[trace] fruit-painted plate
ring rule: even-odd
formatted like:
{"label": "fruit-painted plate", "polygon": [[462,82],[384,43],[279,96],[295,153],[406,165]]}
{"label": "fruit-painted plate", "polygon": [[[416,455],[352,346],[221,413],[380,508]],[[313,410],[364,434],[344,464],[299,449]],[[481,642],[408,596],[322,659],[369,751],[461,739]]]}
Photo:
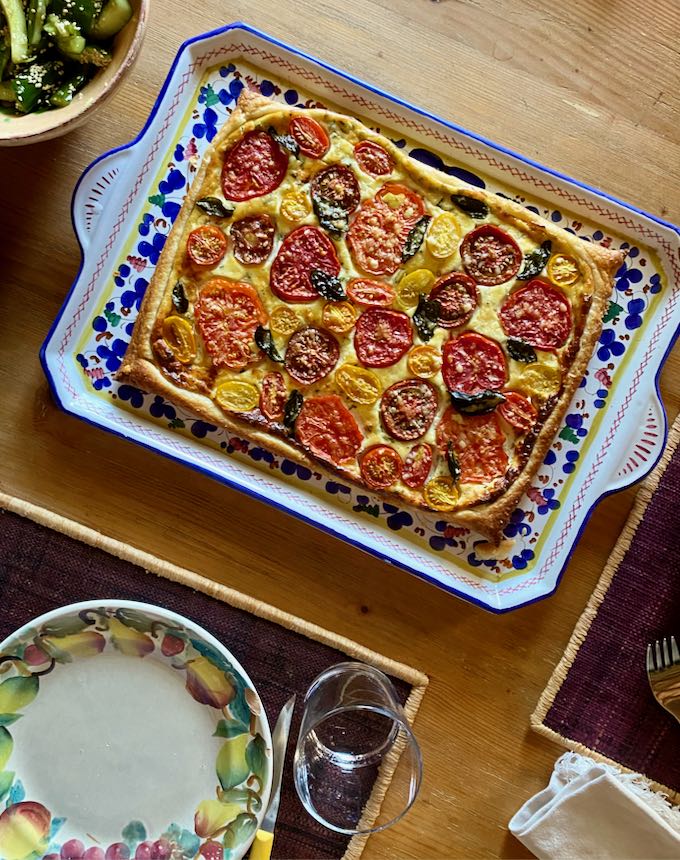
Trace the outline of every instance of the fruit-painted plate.
{"label": "fruit-painted plate", "polygon": [[228,650],[209,634],[185,618],[155,606],[128,601],[91,601],[63,607],[33,620],[0,644],[0,860],[131,860],[235,860],[245,854],[267,806],[271,780],[271,739],[267,720],[252,682]]}

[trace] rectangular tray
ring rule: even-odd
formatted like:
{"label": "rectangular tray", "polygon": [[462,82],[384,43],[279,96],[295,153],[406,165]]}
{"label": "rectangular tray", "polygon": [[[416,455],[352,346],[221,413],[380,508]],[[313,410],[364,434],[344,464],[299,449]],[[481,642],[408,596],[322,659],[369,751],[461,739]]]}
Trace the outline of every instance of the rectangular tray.
{"label": "rectangular tray", "polygon": [[[177,460],[267,502],[470,601],[500,613],[552,594],[592,509],[601,498],[644,477],[659,458],[666,436],[666,418],[658,393],[657,376],[680,326],[680,236],[677,228],[552,171],[331,68],[239,22],[187,41],[180,49],[145,127],[134,141],[97,159],[83,174],[74,192],[72,214],[83,257],[81,269],[41,351],[41,361],[57,402],[65,411]],[[200,420],[162,400],[114,380],[146,288],[167,235],[206,146],[228,116],[243,85],[290,105],[331,107],[353,115],[390,137],[411,155],[475,185],[508,196],[592,242],[628,249],[628,259],[619,271],[600,342],[545,461],[505,530],[507,540],[492,554],[481,536],[446,522],[446,515],[389,504],[322,471],[302,467]]]}

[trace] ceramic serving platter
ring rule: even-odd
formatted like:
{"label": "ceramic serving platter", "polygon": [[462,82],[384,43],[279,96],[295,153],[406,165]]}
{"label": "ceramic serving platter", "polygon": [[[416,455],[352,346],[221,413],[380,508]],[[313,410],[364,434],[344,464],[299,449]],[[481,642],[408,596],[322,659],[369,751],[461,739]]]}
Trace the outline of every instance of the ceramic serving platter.
{"label": "ceramic serving platter", "polygon": [[[666,420],[655,381],[680,323],[680,238],[677,228],[527,160],[384,93],[239,23],[188,41],[181,48],[145,127],[134,142],[102,155],[81,177],[73,197],[73,221],[83,252],[82,268],[41,352],[42,362],[56,399],[65,411],[166,455],[289,512],[440,587],[494,611],[507,611],[552,593],[594,505],[605,495],[643,478],[658,459],[665,440]],[[506,541],[492,551],[478,535],[447,522],[446,515],[397,506],[340,481],[323,471],[299,466],[190,415],[161,398],[114,381],[142,299],[167,236],[206,147],[230,113],[243,86],[293,106],[327,106],[352,114],[385,134],[415,158],[471,183],[516,200],[584,239],[629,252],[618,274],[596,351],[545,461],[505,530]]]}
{"label": "ceramic serving platter", "polygon": [[129,601],[90,601],[65,607],[37,618],[0,644],[0,860],[191,860],[235,860],[245,855],[266,808],[271,784],[271,734],[259,698],[243,668],[217,640],[185,618],[157,607]]}

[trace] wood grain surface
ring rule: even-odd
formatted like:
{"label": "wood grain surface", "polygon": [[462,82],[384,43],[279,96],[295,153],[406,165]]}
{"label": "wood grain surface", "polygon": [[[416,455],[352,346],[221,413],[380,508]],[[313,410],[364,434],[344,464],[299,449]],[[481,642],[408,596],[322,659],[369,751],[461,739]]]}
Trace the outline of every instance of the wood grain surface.
{"label": "wood grain surface", "polygon": [[[506,832],[507,821],[521,803],[544,785],[560,749],[529,731],[528,719],[604,565],[629,510],[634,488],[602,501],[586,529],[556,595],[539,603],[498,618],[471,606],[287,516],[174,463],[58,412],[37,361],[39,347],[76,273],[80,258],[70,224],[69,201],[77,177],[95,156],[132,138],[144,123],[178,46],[185,38],[234,20],[243,20],[369,82],[537,160],[675,222],[680,222],[680,6],[671,0],[642,4],[633,0],[573,0],[568,4],[534,0],[266,0],[256,2],[206,0],[189,8],[179,0],[153,0],[147,38],[139,62],[115,96],[84,127],[59,140],[0,152],[0,333],[0,486],[11,492],[350,637],[367,646],[425,671],[432,679],[415,726],[425,754],[425,778],[418,804],[400,825],[369,840],[365,858],[528,857],[527,851]],[[661,389],[671,420],[680,408],[680,350],[674,349],[661,376]]]}

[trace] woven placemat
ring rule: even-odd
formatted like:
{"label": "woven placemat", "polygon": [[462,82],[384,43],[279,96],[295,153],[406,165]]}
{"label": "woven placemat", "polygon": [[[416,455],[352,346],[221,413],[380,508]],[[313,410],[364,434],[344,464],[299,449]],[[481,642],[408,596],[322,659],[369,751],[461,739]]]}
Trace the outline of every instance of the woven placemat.
{"label": "woven placemat", "polygon": [[537,731],[570,749],[644,775],[676,802],[680,802],[680,725],[652,697],[646,676],[645,661],[647,643],[669,635],[680,634],[680,416],[670,430],[668,442],[660,463],[640,488],[626,524],[594,592],[532,716],[531,725]]}
{"label": "woven placemat", "polygon": [[[409,720],[413,722],[427,685],[427,677],[415,669],[389,659],[347,639],[188,570],[176,566],[45,509],[0,492],[0,641],[32,618],[59,606],[88,599],[132,599],[164,606],[197,622],[223,642],[242,663],[258,689],[271,723],[293,691],[301,702],[311,681],[321,670],[349,658],[376,666],[391,677]],[[272,858],[338,858],[358,860],[368,837],[349,838],[325,829],[304,811],[293,786],[291,760],[302,711],[298,706],[292,723]],[[365,820],[376,820],[390,781],[390,773],[379,775],[364,811]]]}

